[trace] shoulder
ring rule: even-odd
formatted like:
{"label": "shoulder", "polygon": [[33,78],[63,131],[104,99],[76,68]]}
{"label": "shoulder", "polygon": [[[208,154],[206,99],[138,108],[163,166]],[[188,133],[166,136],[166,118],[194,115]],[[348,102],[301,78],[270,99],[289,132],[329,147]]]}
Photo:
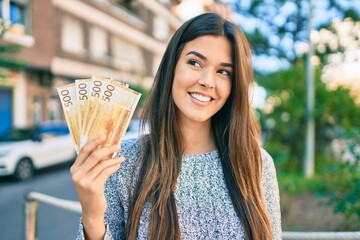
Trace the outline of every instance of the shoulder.
{"label": "shoulder", "polygon": [[264,175],[264,173],[275,172],[275,168],[273,158],[271,156],[265,149],[261,148],[262,167],[262,171]]}
{"label": "shoulder", "polygon": [[122,142],[121,144],[121,148],[117,155],[118,156],[124,156],[125,158],[125,155],[132,155],[132,153],[135,153],[140,152],[140,138],[138,137],[135,138],[127,139]]}
{"label": "shoulder", "polygon": [[121,145],[120,151],[116,154],[116,157],[123,157],[126,159],[125,160],[121,165],[119,169],[116,173],[112,175],[112,178],[121,185],[124,184],[126,185],[137,177],[137,174],[140,164],[141,153],[140,140],[139,138],[131,138],[133,139],[128,139],[123,141]]}
{"label": "shoulder", "polygon": [[262,148],[260,149],[261,153],[262,161],[265,162],[270,162],[268,161],[272,162],[273,161],[271,156],[270,155],[265,149]]}
{"label": "shoulder", "polygon": [[261,148],[262,166],[262,174],[261,181],[263,188],[264,191],[272,191],[273,187],[277,186],[278,184],[277,179],[277,175],[273,159],[269,153],[266,150],[262,149]]}
{"label": "shoulder", "polygon": [[267,208],[272,225],[273,239],[281,239],[281,217],[280,204],[280,200],[276,170],[275,167],[274,162],[271,156],[263,149],[261,149],[262,161],[262,178],[261,180],[263,192]]}
{"label": "shoulder", "polygon": [[266,202],[271,201],[278,201],[279,196],[278,195],[278,184],[276,171],[274,163],[272,157],[263,149],[261,150],[262,158],[262,170],[261,183]]}
{"label": "shoulder", "polygon": [[134,170],[133,168],[137,166],[139,162],[141,155],[141,149],[140,140],[137,136],[137,138],[133,138],[125,140],[122,142],[120,150],[117,154],[116,157],[120,157],[121,156],[125,158],[125,161],[121,164],[120,171],[124,170],[125,171]]}

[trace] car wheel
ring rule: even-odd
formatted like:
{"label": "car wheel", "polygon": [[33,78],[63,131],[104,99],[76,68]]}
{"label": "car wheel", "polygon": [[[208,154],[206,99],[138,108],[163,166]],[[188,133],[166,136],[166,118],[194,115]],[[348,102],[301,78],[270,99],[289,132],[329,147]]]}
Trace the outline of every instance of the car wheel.
{"label": "car wheel", "polygon": [[21,181],[31,178],[34,174],[34,169],[32,161],[28,158],[24,158],[20,160],[17,165],[13,176],[16,180]]}

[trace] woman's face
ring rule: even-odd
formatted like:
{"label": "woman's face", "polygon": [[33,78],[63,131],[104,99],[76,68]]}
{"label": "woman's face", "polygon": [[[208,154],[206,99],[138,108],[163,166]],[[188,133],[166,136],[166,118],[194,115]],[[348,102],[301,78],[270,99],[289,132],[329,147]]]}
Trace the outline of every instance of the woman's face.
{"label": "woman's face", "polygon": [[178,109],[178,115],[182,123],[190,121],[191,123],[200,122],[205,122],[210,123],[210,118],[222,108],[230,94],[231,90],[231,83],[233,68],[231,53],[231,46],[229,41],[224,37],[217,37],[209,35],[203,35],[189,42],[185,45],[177,63],[175,70],[174,80],[172,88],[172,96]]}

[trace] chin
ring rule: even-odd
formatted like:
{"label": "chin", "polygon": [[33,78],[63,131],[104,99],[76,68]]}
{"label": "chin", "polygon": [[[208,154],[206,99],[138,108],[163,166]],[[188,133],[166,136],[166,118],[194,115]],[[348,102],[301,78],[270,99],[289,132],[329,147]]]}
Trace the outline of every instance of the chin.
{"label": "chin", "polygon": [[205,117],[197,116],[193,118],[190,119],[193,120],[195,122],[203,123],[204,122],[208,122],[211,118],[210,119],[207,115],[206,117],[204,116]]}

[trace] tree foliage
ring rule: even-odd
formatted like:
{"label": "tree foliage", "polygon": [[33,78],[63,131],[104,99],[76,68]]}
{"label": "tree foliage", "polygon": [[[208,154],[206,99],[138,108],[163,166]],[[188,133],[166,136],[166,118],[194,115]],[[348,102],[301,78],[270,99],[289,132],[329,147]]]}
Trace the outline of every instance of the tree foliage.
{"label": "tree foliage", "polygon": [[[258,111],[264,134],[264,143],[265,147],[273,156],[278,167],[282,171],[301,171],[303,157],[305,133],[306,131],[305,118],[306,91],[304,61],[297,61],[291,68],[273,73],[265,76],[259,75],[256,77],[259,84],[267,90],[267,96],[266,103],[263,109]],[[327,149],[331,140],[340,135],[343,130],[352,131],[353,128],[360,127],[360,107],[356,105],[353,97],[349,94],[349,90],[341,87],[331,91],[321,79],[321,69],[316,69],[315,74],[315,82],[316,96],[315,111],[314,115],[316,127],[316,153],[323,154]]]}
{"label": "tree foliage", "polygon": [[[267,144],[279,164],[288,170],[300,171],[303,157],[306,127],[305,122],[306,96],[305,69],[302,57],[307,50],[299,51],[302,45],[308,46],[308,29],[309,1],[293,0],[266,0],[232,1],[227,1],[237,14],[236,22],[247,32],[253,47],[254,56],[268,55],[279,59],[284,59],[290,64],[288,69],[278,71],[265,76],[258,74],[257,79],[259,83],[267,91],[267,103],[264,109],[259,110],[259,114]],[[351,42],[351,46],[360,46],[360,40],[357,33],[358,25],[354,24],[359,18],[360,9],[356,9],[352,1],[348,0],[341,1],[327,0],[325,1],[312,1],[313,7],[313,26],[321,40],[313,41],[315,53],[320,61],[318,68],[315,72],[316,98],[315,120],[316,124],[316,149],[318,153],[322,153],[333,138],[340,135],[340,129],[350,129],[360,124],[356,122],[360,112],[348,90],[341,87],[330,90],[322,80],[324,65],[327,70],[328,65],[339,53],[343,56],[340,60],[344,60]],[[342,20],[347,19],[346,24],[354,27],[348,27],[345,39],[339,34],[345,28],[332,20],[335,18]],[[259,73],[262,69],[256,69]]]}
{"label": "tree foliage", "polygon": [[[356,64],[360,61],[357,53],[360,46],[360,8],[356,9],[355,1],[347,0],[341,1],[335,0],[313,1],[313,30],[310,37],[316,57],[311,60],[318,60],[314,78],[315,82],[315,109],[314,113],[316,137],[315,154],[316,172],[322,172],[321,179],[326,185],[331,186],[330,202],[334,207],[334,211],[345,216],[344,230],[358,230],[360,217],[360,176],[359,172],[360,162],[360,106],[355,104],[355,99],[348,89],[341,87],[345,79],[341,79],[343,75],[333,74],[345,65]],[[245,31],[250,39],[255,57],[268,56],[286,61],[290,67],[264,76],[259,73],[264,73],[263,69],[255,69],[258,73],[256,79],[260,86],[264,87],[267,93],[266,103],[264,109],[258,109],[258,116],[262,125],[264,146],[273,157],[279,173],[290,176],[289,172],[301,173],[303,168],[306,127],[305,120],[306,112],[306,80],[304,62],[301,58],[308,52],[309,42],[308,29],[309,1],[295,0],[261,0],[235,1],[227,0],[237,14],[237,22]],[[337,156],[328,154],[333,148],[331,144],[335,139],[340,140],[344,147]],[[353,161],[344,161],[347,153]],[[329,88],[332,81],[336,83],[335,87]]]}
{"label": "tree foliage", "polygon": [[351,62],[360,61],[360,57],[357,53],[358,49],[360,49],[360,21],[355,21],[351,18],[347,18],[343,20],[335,19],[331,22],[330,26],[326,28],[322,28],[318,31],[314,31],[312,34],[312,43],[314,47],[314,53],[318,56],[321,63],[326,63],[330,68],[336,67],[344,63]]}
{"label": "tree foliage", "polygon": [[[308,42],[308,34],[307,34],[309,10],[309,1],[295,0],[263,0],[233,1],[226,1],[235,12],[237,16],[237,23],[246,31],[253,46],[254,55],[266,55],[273,56],[278,58],[285,59],[291,63],[297,59],[297,51],[298,45],[302,42]],[[360,20],[360,9],[356,9],[353,1],[349,0],[340,1],[334,0],[327,0],[323,1],[312,1],[313,5],[313,21],[314,29],[317,30],[325,27],[328,28],[333,18],[336,17],[340,19],[350,18],[355,21]]]}
{"label": "tree foliage", "polygon": [[360,144],[360,127],[350,132],[345,132],[346,147],[344,150],[352,155],[353,159],[351,161],[339,162],[333,165],[330,171],[326,175],[326,176],[336,189],[330,196],[329,203],[333,205],[335,213],[343,214],[345,216],[345,220],[342,224],[341,228],[348,230],[357,230],[360,226]]}

